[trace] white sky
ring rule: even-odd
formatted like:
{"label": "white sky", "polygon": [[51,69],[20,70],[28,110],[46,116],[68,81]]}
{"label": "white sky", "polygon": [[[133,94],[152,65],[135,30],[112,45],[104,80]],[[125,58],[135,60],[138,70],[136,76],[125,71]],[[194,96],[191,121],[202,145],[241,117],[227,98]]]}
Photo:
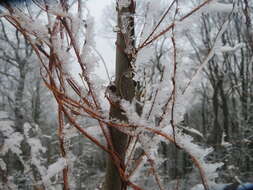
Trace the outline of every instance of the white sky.
{"label": "white sky", "polygon": [[[109,71],[111,77],[113,76],[115,59],[114,42],[108,39],[105,39],[101,34],[100,36],[99,32],[102,28],[102,23],[103,9],[104,9],[106,5],[110,4],[113,0],[88,0],[88,1],[87,5],[90,11],[90,14],[94,17],[95,21],[95,28],[96,36],[95,40],[97,49],[103,57],[105,61]],[[99,67],[96,71],[96,74],[103,79],[107,79],[106,72],[104,67],[102,63],[100,63]]]}

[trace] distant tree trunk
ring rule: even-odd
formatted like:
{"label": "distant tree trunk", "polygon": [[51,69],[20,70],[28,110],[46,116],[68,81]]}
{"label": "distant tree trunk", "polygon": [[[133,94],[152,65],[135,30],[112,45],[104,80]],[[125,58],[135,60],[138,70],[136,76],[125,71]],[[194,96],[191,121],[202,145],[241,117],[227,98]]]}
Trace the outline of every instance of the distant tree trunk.
{"label": "distant tree trunk", "polygon": [[207,93],[205,89],[206,87],[204,86],[202,87],[203,91],[202,97],[201,108],[202,124],[202,133],[204,137],[207,137],[207,129],[208,131],[207,126],[208,124],[207,117],[208,119],[207,115],[209,114],[205,114],[209,111],[207,111],[208,109],[208,97]]}
{"label": "distant tree trunk", "polygon": [[229,142],[230,141],[230,137],[229,120],[229,114],[228,101],[227,103],[228,99],[226,96],[225,91],[224,93],[223,78],[219,85],[220,92],[220,96],[222,101],[222,105],[223,119],[223,128],[226,135],[226,136],[225,140]]}
{"label": "distant tree trunk", "polygon": [[25,63],[19,63],[19,80],[17,86],[17,88],[15,94],[15,103],[14,107],[15,121],[15,126],[17,131],[21,133],[23,133],[24,115],[23,117],[22,108],[23,98],[25,83],[26,74],[25,69]]}
{"label": "distant tree trunk", "polygon": [[212,98],[213,110],[214,117],[213,120],[213,126],[210,137],[208,139],[208,144],[214,145],[212,146],[216,148],[221,144],[222,138],[223,129],[222,128],[219,122],[219,87],[221,80],[218,80],[214,86],[213,85],[214,90]]}
{"label": "distant tree trunk", "polygon": [[[23,131],[24,118],[22,110],[23,98],[24,91],[25,85],[25,79],[26,75],[25,68],[25,63],[20,62],[19,65],[19,78],[16,91],[15,92],[14,112],[14,120],[15,130],[20,133],[23,134],[24,129]],[[5,158],[6,159],[7,167],[7,175],[11,176],[17,174],[17,172],[23,173],[22,172],[24,171],[24,167],[17,155],[9,151]],[[19,188],[23,188],[25,184],[25,180],[20,180],[20,177],[17,177],[15,180],[18,185]],[[24,145],[24,142],[21,143],[21,148],[23,152],[23,156],[28,154],[27,146]]]}
{"label": "distant tree trunk", "polygon": [[41,80],[38,78],[36,82],[35,87],[36,88],[34,94],[33,93],[32,104],[32,113],[33,121],[38,124],[40,123],[41,107],[41,101],[40,92],[41,84]]}
{"label": "distant tree trunk", "polygon": [[[128,6],[117,6],[118,16],[118,26],[120,30],[117,34],[116,49],[116,80],[115,78],[116,95],[122,99],[130,101],[134,98],[135,94],[135,88],[134,81],[132,78],[132,64],[131,66],[132,58],[132,54],[129,52],[132,52],[134,47],[134,17],[133,17],[135,6],[133,0],[129,0]],[[107,160],[106,178],[103,189],[106,190],[125,190],[127,186],[124,182],[120,176],[118,169],[114,163],[113,159],[109,156]],[[114,128],[109,127],[110,131],[114,150],[119,155],[121,162],[121,166],[124,171],[124,163],[127,146],[129,140],[127,135],[121,132]],[[119,120],[123,122],[128,122],[126,115],[125,116],[118,102],[116,105],[111,105],[110,112],[110,117]]]}

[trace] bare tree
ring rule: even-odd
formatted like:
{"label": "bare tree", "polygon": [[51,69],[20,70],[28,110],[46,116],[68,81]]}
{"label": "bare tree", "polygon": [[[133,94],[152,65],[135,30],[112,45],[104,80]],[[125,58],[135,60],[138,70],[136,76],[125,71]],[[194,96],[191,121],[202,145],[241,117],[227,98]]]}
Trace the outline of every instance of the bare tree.
{"label": "bare tree", "polygon": [[[26,77],[29,70],[29,64],[31,63],[31,59],[33,55],[33,51],[31,47],[28,43],[23,37],[17,29],[12,33],[8,33],[4,24],[1,20],[1,30],[2,28],[1,37],[2,44],[1,49],[1,55],[0,59],[5,63],[4,67],[9,67],[9,70],[1,71],[1,75],[8,78],[16,83],[14,96],[12,98],[10,95],[6,98],[13,103],[12,104],[14,111],[16,129],[21,132],[25,117],[22,112],[25,83]],[[12,40],[13,37],[16,40]]]}
{"label": "bare tree", "polygon": [[[250,15],[251,3],[247,1],[239,1],[233,5],[238,9],[230,17],[228,27],[229,29],[224,32],[220,40],[220,49],[218,48],[214,56],[209,62],[204,70],[204,75],[207,80],[201,91],[203,109],[201,110],[202,120],[208,128],[203,129],[208,136],[208,144],[212,144],[217,150],[215,158],[224,161],[225,165],[223,173],[225,180],[230,181],[234,178],[234,174],[238,175],[239,171],[242,179],[248,178],[248,172],[251,173],[252,169],[247,166],[249,165],[248,152],[252,151],[246,143],[241,139],[247,139],[251,138],[245,132],[249,132],[249,126],[251,122],[251,110],[252,103],[250,103],[252,98],[251,94],[252,74],[250,70],[252,67],[252,58],[251,37],[248,32],[251,27],[251,23],[252,15]],[[201,62],[201,57],[212,49],[212,42],[215,37],[213,31],[218,30],[225,17],[229,13],[222,13],[212,12],[207,14],[202,14],[200,26],[201,45],[196,46],[197,42],[194,42],[189,38],[197,56],[200,59],[194,59]],[[231,172],[227,172],[229,165],[232,165],[236,162],[240,162],[241,167],[236,169]],[[229,147],[224,147],[224,142],[232,145]],[[238,151],[241,152],[239,157]],[[226,4],[225,0],[223,3]]]}

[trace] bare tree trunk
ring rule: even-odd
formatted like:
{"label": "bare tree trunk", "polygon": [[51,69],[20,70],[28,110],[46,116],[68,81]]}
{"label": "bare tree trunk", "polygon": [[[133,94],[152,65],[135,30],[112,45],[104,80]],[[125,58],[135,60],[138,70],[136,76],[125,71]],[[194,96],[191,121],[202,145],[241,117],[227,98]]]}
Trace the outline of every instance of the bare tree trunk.
{"label": "bare tree trunk", "polygon": [[[134,12],[135,6],[133,0],[129,0],[129,4],[124,7],[117,5],[118,17],[118,26],[120,30],[117,35],[116,47],[116,78],[115,82],[116,94],[119,98],[124,99],[130,101],[134,98],[135,94],[135,87],[133,78],[132,64],[132,55],[131,53],[134,49]],[[117,167],[114,163],[113,159],[109,156],[107,160],[107,164],[106,177],[103,189],[106,190],[123,190],[127,188],[127,185],[121,177]],[[114,128],[109,128],[111,135],[114,150],[120,158],[120,164],[123,171],[125,170],[124,162],[125,158],[125,154],[129,140],[128,136]],[[110,112],[110,117],[119,120],[123,122],[129,122],[126,116],[120,107],[119,102],[115,105],[111,105]]]}
{"label": "bare tree trunk", "polygon": [[21,133],[23,133],[24,116],[23,115],[22,110],[23,98],[25,82],[26,73],[25,70],[25,63],[20,63],[19,66],[19,74],[20,76],[17,87],[15,94],[15,103],[14,107],[15,121],[15,126],[17,131]]}
{"label": "bare tree trunk", "polygon": [[35,90],[32,101],[32,117],[35,123],[39,124],[40,123],[41,109],[41,98],[40,91],[41,85],[41,81],[38,77],[36,80],[37,80],[35,86]]}
{"label": "bare tree trunk", "polygon": [[[25,82],[25,78],[24,65],[25,64],[21,63],[19,65],[19,78],[16,91],[15,92],[14,112],[14,117],[15,130],[20,133],[23,134],[23,121],[24,123],[23,115],[21,107],[22,107],[23,97]],[[12,175],[15,174],[16,171],[21,171],[24,169],[21,162],[20,161],[16,155],[10,152],[7,155],[7,167],[8,175]]]}
{"label": "bare tree trunk", "polygon": [[219,86],[221,81],[218,79],[217,83],[215,84],[214,89],[212,100],[214,116],[213,123],[213,129],[212,129],[210,137],[208,139],[207,143],[214,146],[212,147],[218,148],[220,145],[222,140],[222,136],[223,130],[221,126],[220,127],[219,118]]}
{"label": "bare tree trunk", "polygon": [[222,108],[223,116],[223,129],[226,135],[226,137],[227,138],[223,139],[229,142],[230,140],[230,136],[229,119],[229,114],[230,116],[228,105],[228,101],[227,101],[228,99],[224,91],[223,81],[223,77],[222,80],[219,85],[220,95],[222,103],[222,107],[220,108]]}

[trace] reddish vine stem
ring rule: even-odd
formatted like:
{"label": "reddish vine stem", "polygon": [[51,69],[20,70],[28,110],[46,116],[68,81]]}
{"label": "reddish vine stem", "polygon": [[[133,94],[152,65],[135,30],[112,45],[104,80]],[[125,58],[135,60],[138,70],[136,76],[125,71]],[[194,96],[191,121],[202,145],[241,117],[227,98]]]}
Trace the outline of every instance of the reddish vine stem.
{"label": "reddish vine stem", "polygon": [[[60,104],[58,107],[58,114],[59,128],[58,132],[60,147],[61,152],[61,156],[66,159],[66,151],[64,145],[64,127],[63,114]],[[65,190],[69,190],[68,175],[68,166],[66,166],[63,170],[63,189]]]}

